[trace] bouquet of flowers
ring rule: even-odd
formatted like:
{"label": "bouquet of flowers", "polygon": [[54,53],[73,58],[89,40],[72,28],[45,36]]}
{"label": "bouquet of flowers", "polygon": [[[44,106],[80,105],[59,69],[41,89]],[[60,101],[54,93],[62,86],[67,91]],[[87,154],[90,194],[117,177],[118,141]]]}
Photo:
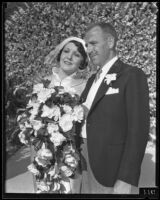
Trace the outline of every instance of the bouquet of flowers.
{"label": "bouquet of flowers", "polygon": [[33,162],[27,167],[34,175],[36,179],[37,193],[69,193],[70,191],[69,185],[67,184],[70,177],[74,178],[74,176],[78,167],[80,158],[78,149],[76,145],[76,140],[78,137],[75,133],[75,127],[76,123],[81,123],[84,117],[84,113],[83,108],[80,103],[80,99],[78,95],[70,88],[65,88],[61,86],[49,87],[49,81],[47,80],[41,83],[34,85],[32,94],[30,99],[24,112],[18,115],[17,119],[20,129],[19,137],[21,142],[27,145],[32,145],[34,148],[36,153]]}

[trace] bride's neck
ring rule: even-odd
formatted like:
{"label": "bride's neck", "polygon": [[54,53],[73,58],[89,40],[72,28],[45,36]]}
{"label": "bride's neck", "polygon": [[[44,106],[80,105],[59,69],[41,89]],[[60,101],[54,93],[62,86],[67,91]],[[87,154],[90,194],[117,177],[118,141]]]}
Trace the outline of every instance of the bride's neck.
{"label": "bride's neck", "polygon": [[67,77],[71,75],[72,74],[68,74],[65,72],[60,68],[58,74],[60,79],[62,80]]}

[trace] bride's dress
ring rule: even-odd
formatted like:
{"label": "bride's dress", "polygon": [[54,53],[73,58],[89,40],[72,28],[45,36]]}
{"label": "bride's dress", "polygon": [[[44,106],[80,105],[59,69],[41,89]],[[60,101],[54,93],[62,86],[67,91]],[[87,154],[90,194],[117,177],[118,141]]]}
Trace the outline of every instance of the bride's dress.
{"label": "bride's dress", "polygon": [[76,91],[74,92],[80,96],[82,92],[83,91],[86,84],[86,80],[81,78],[78,78],[77,74],[76,76],[76,72],[71,75],[68,76],[62,80],[60,79],[58,74],[59,70],[59,68],[53,68],[52,73],[53,74],[49,77],[48,78],[51,82],[49,86],[50,87],[58,86],[62,86],[70,89]]}
{"label": "bride's dress", "polygon": [[[47,79],[51,81],[49,87],[60,86],[62,86],[69,89],[69,90],[74,92],[80,96],[85,87],[87,81],[86,79],[78,78],[76,75],[76,73],[71,74],[73,75],[68,76],[62,80],[60,78],[58,74],[59,70],[59,68],[53,68],[52,73],[53,74],[45,79]],[[77,169],[77,172],[73,179],[71,178],[70,178],[68,183],[71,191],[70,193],[80,193],[81,178],[80,174]],[[31,149],[31,162],[33,161],[35,154],[35,152],[32,146]],[[36,189],[37,190],[35,177],[33,177],[34,181],[34,189],[36,193]]]}

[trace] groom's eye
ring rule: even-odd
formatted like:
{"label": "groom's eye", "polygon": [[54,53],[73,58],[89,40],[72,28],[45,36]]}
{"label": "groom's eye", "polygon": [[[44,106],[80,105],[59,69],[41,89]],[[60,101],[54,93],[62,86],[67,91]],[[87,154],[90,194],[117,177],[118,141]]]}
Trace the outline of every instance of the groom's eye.
{"label": "groom's eye", "polygon": [[93,45],[96,45],[98,43],[94,41],[89,44]]}

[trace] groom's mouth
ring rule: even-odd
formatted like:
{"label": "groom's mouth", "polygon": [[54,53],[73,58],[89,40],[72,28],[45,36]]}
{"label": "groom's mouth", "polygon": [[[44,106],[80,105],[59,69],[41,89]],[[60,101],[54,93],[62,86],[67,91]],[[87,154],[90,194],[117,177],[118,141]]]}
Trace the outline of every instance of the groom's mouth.
{"label": "groom's mouth", "polygon": [[94,56],[90,56],[91,60],[95,60],[97,55],[92,55]]}
{"label": "groom's mouth", "polygon": [[93,59],[98,55],[96,54],[90,54],[90,58]]}

